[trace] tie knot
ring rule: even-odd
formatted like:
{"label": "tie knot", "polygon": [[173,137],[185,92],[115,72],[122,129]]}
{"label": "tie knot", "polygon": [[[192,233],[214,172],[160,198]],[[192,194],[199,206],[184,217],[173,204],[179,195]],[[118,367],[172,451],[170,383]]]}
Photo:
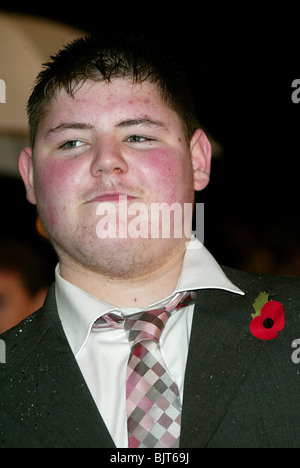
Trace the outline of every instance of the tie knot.
{"label": "tie knot", "polygon": [[148,340],[152,340],[158,343],[160,339],[161,334],[165,326],[170,315],[171,314],[164,309],[156,309],[137,314],[129,317],[125,319],[124,324],[124,328],[126,332],[128,340],[132,348],[142,341]]}
{"label": "tie knot", "polygon": [[111,327],[116,328],[120,328],[124,327],[129,342],[132,348],[138,343],[145,340],[152,340],[158,343],[161,335],[166,324],[173,311],[179,309],[186,307],[195,302],[196,293],[190,292],[184,292],[177,295],[167,306],[156,309],[149,310],[132,315],[125,318],[119,315],[112,313],[108,313],[104,315],[95,322],[93,326],[94,329]]}
{"label": "tie knot", "polygon": [[124,326],[131,349],[133,351],[138,343],[147,340],[151,340],[159,343],[160,338],[167,322],[173,311],[187,306],[193,303],[196,296],[189,292],[183,292],[178,295],[165,307],[147,311],[133,315],[125,319]]}

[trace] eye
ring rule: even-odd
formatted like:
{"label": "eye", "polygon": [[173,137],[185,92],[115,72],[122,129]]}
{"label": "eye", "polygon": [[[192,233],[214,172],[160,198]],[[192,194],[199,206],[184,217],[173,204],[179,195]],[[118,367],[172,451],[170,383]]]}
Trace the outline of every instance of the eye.
{"label": "eye", "polygon": [[138,135],[130,135],[126,140],[127,142],[132,143],[138,143],[151,142],[155,141],[155,138]]}
{"label": "eye", "polygon": [[66,150],[73,149],[83,146],[87,143],[86,142],[81,140],[70,140],[62,144],[59,148],[60,149]]}

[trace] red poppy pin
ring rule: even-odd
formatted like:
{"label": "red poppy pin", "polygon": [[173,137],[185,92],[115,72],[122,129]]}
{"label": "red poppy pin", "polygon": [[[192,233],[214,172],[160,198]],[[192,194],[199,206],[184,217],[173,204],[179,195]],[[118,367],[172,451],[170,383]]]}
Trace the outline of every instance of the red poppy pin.
{"label": "red poppy pin", "polygon": [[250,330],[253,335],[257,338],[264,340],[271,340],[277,337],[279,331],[283,329],[285,324],[284,309],[281,303],[277,301],[273,300],[269,301],[269,294],[265,292],[261,292],[253,305],[254,309],[256,313],[251,315],[253,319],[250,324]]}

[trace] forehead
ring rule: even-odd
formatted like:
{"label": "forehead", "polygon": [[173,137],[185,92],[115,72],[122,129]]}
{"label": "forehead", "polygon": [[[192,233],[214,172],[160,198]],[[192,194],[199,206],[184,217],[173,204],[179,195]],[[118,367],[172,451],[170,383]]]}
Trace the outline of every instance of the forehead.
{"label": "forehead", "polygon": [[155,118],[159,116],[159,120],[163,120],[166,125],[182,126],[178,115],[173,111],[163,98],[159,90],[156,85],[147,81],[140,83],[133,83],[128,79],[117,78],[108,83],[88,81],[79,85],[72,96],[68,95],[65,90],[59,90],[48,106],[45,114],[40,124],[40,129],[47,131],[47,128],[59,125],[60,121],[66,121],[69,119],[78,121],[82,120],[87,121],[92,124],[99,123],[102,125],[109,124],[117,120],[121,117],[144,116]]}

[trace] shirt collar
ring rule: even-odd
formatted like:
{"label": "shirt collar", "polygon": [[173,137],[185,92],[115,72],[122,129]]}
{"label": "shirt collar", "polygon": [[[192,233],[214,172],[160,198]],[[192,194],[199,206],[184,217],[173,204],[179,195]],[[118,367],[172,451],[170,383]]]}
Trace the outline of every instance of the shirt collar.
{"label": "shirt collar", "polygon": [[[56,297],[59,315],[66,335],[72,350],[76,356],[84,346],[94,323],[98,318],[107,313],[113,311],[120,311],[124,314],[135,313],[142,309],[137,308],[121,310],[93,296],[61,277],[58,263],[55,271],[56,287]],[[243,295],[244,293],[229,280],[221,268],[213,257],[198,239],[192,238],[187,247],[183,264],[182,272],[176,288],[171,295],[163,300],[149,305],[150,307],[163,302],[168,302],[176,293],[189,290],[212,289],[223,289],[234,293]]]}
{"label": "shirt collar", "polygon": [[221,289],[243,295],[244,293],[230,281],[214,258],[205,247],[197,238],[193,236],[190,241],[187,247],[183,264],[182,272],[177,285],[176,291],[180,292],[188,290],[211,289]]}

